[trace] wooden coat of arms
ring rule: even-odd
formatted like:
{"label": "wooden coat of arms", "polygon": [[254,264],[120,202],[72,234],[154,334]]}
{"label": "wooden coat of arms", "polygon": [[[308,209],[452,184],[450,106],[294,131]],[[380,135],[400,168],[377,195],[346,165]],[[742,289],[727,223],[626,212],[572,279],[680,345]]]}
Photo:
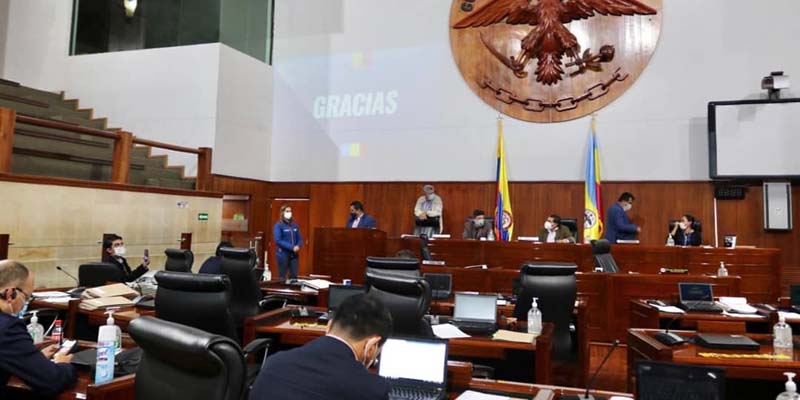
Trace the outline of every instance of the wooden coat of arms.
{"label": "wooden coat of arms", "polygon": [[451,48],[462,75],[474,92],[495,109],[514,118],[535,122],[558,122],[582,117],[607,105],[627,90],[643,71],[655,49],[660,32],[662,0],[453,0],[450,18]]}

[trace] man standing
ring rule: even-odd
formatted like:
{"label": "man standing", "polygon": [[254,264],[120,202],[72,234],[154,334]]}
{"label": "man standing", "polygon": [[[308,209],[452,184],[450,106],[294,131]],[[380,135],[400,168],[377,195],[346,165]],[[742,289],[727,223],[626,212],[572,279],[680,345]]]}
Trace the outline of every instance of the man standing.
{"label": "man standing", "polygon": [[350,203],[350,215],[348,220],[345,226],[347,228],[377,228],[377,224],[375,219],[371,216],[365,213],[363,204],[359,201],[354,201]]}
{"label": "man standing", "polygon": [[442,198],[435,194],[433,185],[428,184],[423,186],[423,195],[419,197],[415,205],[414,213],[415,217],[415,235],[426,234],[430,237],[434,234],[438,234],[442,232],[442,223],[443,203]]}
{"label": "man standing", "polygon": [[635,198],[630,192],[623,192],[616,203],[610,207],[606,215],[606,219],[604,227],[605,231],[604,236],[610,243],[615,243],[619,240],[634,240],[641,229],[641,228],[632,223],[626,213],[632,208],[632,204]]}
{"label": "man standing", "polygon": [[462,233],[462,239],[471,239],[476,240],[485,239],[494,240],[493,230],[493,226],[486,224],[485,215],[485,211],[476,209],[472,214],[472,218],[465,223],[463,232]]}
{"label": "man standing", "polygon": [[348,298],[340,305],[328,326],[326,335],[298,348],[278,353],[268,358],[257,379],[250,394],[249,400],[292,400],[296,399],[319,400],[327,399],[378,400],[388,399],[389,386],[387,381],[375,374],[371,374],[368,369],[374,362],[392,330],[391,314],[379,300],[360,294]]}
{"label": "man standing", "polygon": [[34,277],[22,263],[4,259],[0,264],[0,398],[6,398],[6,386],[11,375],[16,376],[32,388],[39,395],[53,395],[57,394],[73,383],[76,378],[74,367],[70,363],[72,355],[57,352],[58,346],[52,345],[40,350],[36,348],[23,320],[16,314],[23,313],[31,297],[34,286]]}
{"label": "man standing", "polygon": [[133,271],[124,257],[126,250],[122,237],[115,234],[113,234],[103,241],[103,248],[107,255],[108,262],[110,262],[117,266],[123,273],[125,282],[132,282],[148,272],[149,260],[148,258]]}

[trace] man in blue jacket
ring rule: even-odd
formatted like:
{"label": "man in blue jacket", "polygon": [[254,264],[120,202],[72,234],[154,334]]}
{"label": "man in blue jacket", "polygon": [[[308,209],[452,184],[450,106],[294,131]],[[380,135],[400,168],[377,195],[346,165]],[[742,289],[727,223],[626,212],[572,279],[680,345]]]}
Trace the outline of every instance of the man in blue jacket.
{"label": "man in blue jacket", "polygon": [[72,384],[76,379],[74,367],[70,365],[71,355],[57,352],[59,346],[53,345],[40,350],[36,348],[23,320],[17,316],[26,309],[34,287],[34,277],[22,263],[4,259],[0,264],[0,399],[7,398],[7,383],[11,375],[18,377],[40,395],[51,396],[59,393]]}
{"label": "man in blue jacket", "polygon": [[635,198],[630,192],[625,192],[620,195],[617,203],[611,206],[608,210],[604,227],[604,237],[612,243],[616,243],[619,240],[634,240],[641,229],[641,228],[632,223],[626,213],[632,208],[632,204]]}
{"label": "man in blue jacket", "polygon": [[282,205],[280,211],[280,219],[275,225],[273,231],[273,238],[276,244],[276,258],[278,263],[279,279],[286,279],[287,272],[289,272],[289,279],[297,279],[298,273],[299,254],[303,240],[297,224],[293,220],[292,208],[288,205]]}
{"label": "man in blue jacket", "polygon": [[365,213],[363,204],[359,201],[353,201],[350,205],[350,215],[348,220],[345,226],[347,228],[377,228],[377,224],[375,219],[371,216]]}
{"label": "man in blue jacket", "polygon": [[392,329],[391,314],[379,300],[360,294],[348,298],[340,305],[328,327],[326,335],[298,348],[278,353],[268,358],[255,383],[250,395],[250,400],[292,400],[296,399],[315,400],[331,399],[362,400],[388,400],[389,384],[384,378],[367,370],[373,364]]}

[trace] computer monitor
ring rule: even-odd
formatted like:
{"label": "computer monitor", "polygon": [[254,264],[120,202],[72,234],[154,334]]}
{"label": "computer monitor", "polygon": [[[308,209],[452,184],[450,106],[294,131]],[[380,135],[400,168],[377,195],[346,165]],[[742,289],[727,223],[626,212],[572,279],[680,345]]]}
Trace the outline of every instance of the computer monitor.
{"label": "computer monitor", "polygon": [[679,283],[679,289],[680,301],[684,302],[687,301],[713,301],[713,294],[712,285],[707,283]]}
{"label": "computer monitor", "polygon": [[489,322],[492,323],[496,322],[496,308],[497,296],[494,294],[455,293],[455,306],[453,319],[457,320]]}
{"label": "computer monitor", "polygon": [[379,362],[378,374],[383,377],[392,380],[406,381],[410,383],[425,383],[443,386],[446,382],[447,366],[448,341],[436,339],[417,339],[390,337],[383,346]]}
{"label": "computer monitor", "polygon": [[366,289],[362,286],[344,285],[329,285],[328,306],[329,312],[335,312],[344,300],[352,296],[365,293]]}
{"label": "computer monitor", "polygon": [[791,285],[790,288],[790,295],[791,305],[794,306],[800,306],[800,285]]}
{"label": "computer monitor", "polygon": [[725,374],[723,369],[672,363],[641,361],[636,364],[637,400],[688,399],[719,400],[725,399]]}

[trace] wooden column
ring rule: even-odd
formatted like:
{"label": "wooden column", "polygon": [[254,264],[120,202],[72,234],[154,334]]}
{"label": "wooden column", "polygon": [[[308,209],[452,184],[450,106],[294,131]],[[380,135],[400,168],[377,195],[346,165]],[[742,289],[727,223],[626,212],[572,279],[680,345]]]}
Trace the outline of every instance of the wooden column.
{"label": "wooden column", "polygon": [[198,164],[196,186],[196,190],[203,191],[208,191],[211,189],[212,179],[212,175],[211,171],[212,167],[212,149],[207,147],[201,147],[198,156]]}
{"label": "wooden column", "polygon": [[11,173],[11,165],[14,133],[15,129],[16,112],[13,110],[4,108],[0,108],[0,173]]}
{"label": "wooden column", "polygon": [[181,233],[180,245],[180,249],[185,250],[191,250],[192,240],[192,233]]}
{"label": "wooden column", "polygon": [[10,239],[10,235],[8,234],[0,234],[0,260],[4,260],[8,258],[9,250]]}
{"label": "wooden column", "polygon": [[119,130],[117,139],[115,140],[114,147],[112,171],[112,183],[128,183],[130,167],[130,160],[133,143],[133,135],[129,132]]}

